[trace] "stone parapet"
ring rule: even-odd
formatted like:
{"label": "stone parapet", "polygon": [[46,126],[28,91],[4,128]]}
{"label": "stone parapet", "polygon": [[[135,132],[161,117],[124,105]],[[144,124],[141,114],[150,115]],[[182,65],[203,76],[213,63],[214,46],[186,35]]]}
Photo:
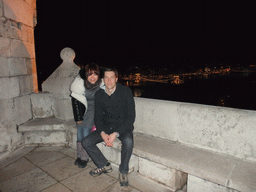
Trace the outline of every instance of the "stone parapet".
{"label": "stone parapet", "polygon": [[210,106],[178,102],[158,100],[154,99],[135,98],[136,108],[136,112],[135,131],[158,137],[175,141],[198,148],[210,150],[248,160],[256,161],[256,140],[254,139],[256,136],[256,131],[254,127],[256,123],[256,112],[251,110],[231,109],[233,108]]}
{"label": "stone parapet", "polygon": [[54,101],[54,114],[57,118],[64,119],[72,119],[73,115],[70,94],[70,86],[75,77],[77,76],[80,69],[73,61],[75,57],[75,52],[70,48],[64,48],[61,52],[61,58],[63,59],[63,63],[50,75],[42,85],[42,89],[44,92],[48,92],[52,94]]}
{"label": "stone parapet", "polygon": [[71,98],[63,99],[59,99],[53,98],[53,103],[54,103],[53,107],[54,111],[54,116],[57,118],[65,120],[73,119],[74,118],[73,115],[72,107]]}

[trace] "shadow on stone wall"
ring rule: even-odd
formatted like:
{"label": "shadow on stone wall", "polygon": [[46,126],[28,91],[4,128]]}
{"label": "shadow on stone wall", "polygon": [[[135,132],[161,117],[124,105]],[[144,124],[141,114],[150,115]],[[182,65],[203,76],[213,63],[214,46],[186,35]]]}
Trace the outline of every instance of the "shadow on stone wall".
{"label": "shadow on stone wall", "polygon": [[34,39],[34,27],[36,23],[36,0],[25,1],[1,0],[0,3],[0,57],[0,133],[0,153],[2,152],[9,151],[23,144],[21,134],[17,133],[17,125],[25,122],[32,118],[30,94],[33,92],[37,92],[37,79],[35,58]]}

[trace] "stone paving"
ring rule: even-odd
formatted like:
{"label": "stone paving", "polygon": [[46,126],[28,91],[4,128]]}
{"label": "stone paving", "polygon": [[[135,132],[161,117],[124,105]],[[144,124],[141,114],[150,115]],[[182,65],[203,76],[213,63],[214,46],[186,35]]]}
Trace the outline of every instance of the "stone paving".
{"label": "stone paving", "polygon": [[79,168],[73,164],[76,157],[76,153],[74,149],[65,147],[33,147],[29,146],[14,151],[7,156],[6,157],[0,156],[0,192],[17,192],[15,191],[24,192],[84,192],[88,191],[99,192],[116,192],[120,191],[125,192],[134,192],[149,191],[166,192],[171,190],[160,184],[140,175],[136,172],[129,173],[130,187],[120,187],[118,180],[118,169],[114,167],[112,172],[108,174],[103,174],[97,177],[91,177],[88,172],[96,166],[91,161],[86,168]]}

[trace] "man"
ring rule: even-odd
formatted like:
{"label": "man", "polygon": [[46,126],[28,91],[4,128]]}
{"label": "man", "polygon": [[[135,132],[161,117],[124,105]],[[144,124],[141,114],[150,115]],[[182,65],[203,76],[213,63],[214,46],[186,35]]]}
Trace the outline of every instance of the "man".
{"label": "man", "polygon": [[104,141],[106,146],[112,147],[115,140],[117,138],[122,142],[121,157],[121,163],[119,167],[119,180],[121,186],[128,186],[129,184],[128,179],[129,161],[132,154],[133,146],[133,132],[132,132],[134,128],[133,124],[135,120],[135,107],[133,95],[131,89],[118,83],[117,84],[118,76],[118,71],[108,68],[107,68],[104,73],[105,90],[101,89],[95,93],[95,114],[94,118],[96,127],[96,131],[89,134],[82,142],[82,144],[97,167],[97,168],[89,172],[93,176],[98,176],[104,173],[108,173],[112,171],[111,165],[104,156],[95,144]]}

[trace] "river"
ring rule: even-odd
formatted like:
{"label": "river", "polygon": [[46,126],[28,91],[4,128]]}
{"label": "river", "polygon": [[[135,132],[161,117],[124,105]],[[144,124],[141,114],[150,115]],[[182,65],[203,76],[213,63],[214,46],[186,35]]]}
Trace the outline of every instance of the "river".
{"label": "river", "polygon": [[220,106],[243,109],[256,110],[256,73],[250,73],[248,74],[239,74],[217,75],[211,75],[206,78],[199,77],[187,78],[181,80],[185,83],[181,84],[163,83],[141,81],[137,83],[130,81],[121,81],[119,82],[129,87],[132,89],[134,96],[148,98],[165,100],[176,101],[209,105]]}

